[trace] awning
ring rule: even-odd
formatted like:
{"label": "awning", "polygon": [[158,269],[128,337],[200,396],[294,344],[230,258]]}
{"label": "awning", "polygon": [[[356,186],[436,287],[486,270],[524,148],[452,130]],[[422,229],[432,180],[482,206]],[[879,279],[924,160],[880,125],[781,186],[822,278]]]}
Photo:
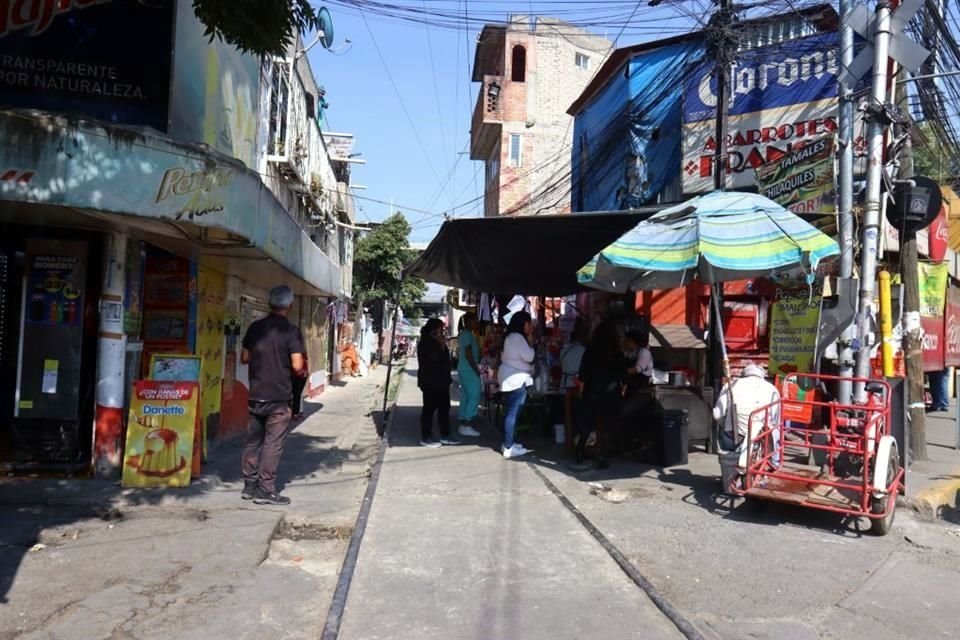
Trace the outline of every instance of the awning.
{"label": "awning", "polygon": [[451,220],[444,223],[438,234],[417,260],[404,270],[404,275],[420,277],[426,281],[472,291],[496,294],[518,294],[556,296],[565,295],[586,289],[577,283],[577,271],[595,255],[638,223],[663,207],[650,207],[626,211],[533,216],[510,216]]}

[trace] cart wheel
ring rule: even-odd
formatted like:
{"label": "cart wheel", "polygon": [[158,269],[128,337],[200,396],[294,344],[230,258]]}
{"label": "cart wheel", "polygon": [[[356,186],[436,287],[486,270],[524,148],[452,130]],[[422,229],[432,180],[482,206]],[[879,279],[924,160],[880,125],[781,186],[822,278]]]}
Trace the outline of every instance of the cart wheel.
{"label": "cart wheel", "polygon": [[[871,502],[871,511],[875,514],[883,513],[886,509],[888,502],[890,507],[889,513],[882,518],[877,518],[871,519],[871,529],[874,534],[880,536],[884,536],[889,533],[894,522],[896,508],[897,492],[893,491],[889,495],[879,498],[873,498]],[[888,465],[886,478],[890,479],[895,478],[899,471],[899,462],[895,456],[891,456]]]}

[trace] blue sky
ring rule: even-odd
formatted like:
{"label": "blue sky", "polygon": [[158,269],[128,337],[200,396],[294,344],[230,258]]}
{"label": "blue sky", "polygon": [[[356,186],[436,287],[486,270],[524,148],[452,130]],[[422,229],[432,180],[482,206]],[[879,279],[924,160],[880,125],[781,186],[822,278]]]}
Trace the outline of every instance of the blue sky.
{"label": "blue sky", "polygon": [[[357,192],[358,221],[379,221],[389,214],[391,206],[372,201],[395,202],[394,208],[403,211],[413,226],[412,241],[427,241],[437,232],[444,212],[459,217],[482,213],[483,164],[469,160],[469,130],[476,89],[468,74],[481,24],[460,22],[455,29],[413,23],[336,3],[327,4],[335,24],[335,42],[331,52],[316,46],[309,53],[313,71],[327,92],[329,130],[356,134],[355,150],[368,162],[354,167],[352,182],[369,187]],[[606,2],[476,0],[468,2],[454,0],[396,1],[395,5],[463,15],[465,8],[473,19],[505,20],[510,13],[549,15],[578,22],[591,21],[600,25],[592,30],[613,40],[627,16],[638,9],[617,46],[674,35],[696,24],[684,12],[706,11],[708,0],[690,0],[681,9],[674,5],[652,9],[644,2]],[[346,38],[353,43],[342,49]]]}

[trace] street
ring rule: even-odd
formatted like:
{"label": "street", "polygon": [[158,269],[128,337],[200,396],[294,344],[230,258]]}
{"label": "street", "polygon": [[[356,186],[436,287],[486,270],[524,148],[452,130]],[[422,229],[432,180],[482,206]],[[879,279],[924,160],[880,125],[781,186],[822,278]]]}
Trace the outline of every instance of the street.
{"label": "street", "polygon": [[[609,470],[574,474],[555,461],[548,442],[528,441],[539,450],[526,459],[505,461],[495,450],[496,432],[486,428],[480,441],[436,450],[417,447],[419,396],[413,360],[403,374],[387,447],[337,637],[349,640],[400,638],[580,638],[594,633],[613,638],[663,638],[702,637],[711,639],[768,638],[954,638],[960,631],[955,589],[960,577],[960,526],[942,521],[922,521],[906,508],[899,509],[894,530],[886,537],[871,536],[865,524],[783,505],[757,512],[718,496],[716,458],[693,453],[690,465],[663,470],[616,460]],[[375,441],[374,423],[357,406],[375,407],[380,399],[383,369],[329,392],[321,408],[291,435],[286,470],[292,505],[286,510],[241,504],[232,451],[226,449],[218,486],[187,492],[91,493],[90,481],[60,481],[38,494],[6,481],[0,487],[4,523],[2,557],[4,576],[0,639],[67,639],[196,637],[223,638],[317,638],[328,621],[329,607],[363,495]],[[613,558],[596,537],[605,538],[652,591],[646,592]],[[551,484],[596,530],[591,533],[551,489]]]}

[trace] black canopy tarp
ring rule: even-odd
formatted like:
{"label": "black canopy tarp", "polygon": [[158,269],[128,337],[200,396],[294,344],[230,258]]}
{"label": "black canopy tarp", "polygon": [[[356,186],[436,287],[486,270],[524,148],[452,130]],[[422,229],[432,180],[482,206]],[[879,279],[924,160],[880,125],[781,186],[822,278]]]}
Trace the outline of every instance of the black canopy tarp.
{"label": "black canopy tarp", "polygon": [[556,215],[471,218],[446,221],[435,238],[417,260],[404,270],[404,276],[418,276],[426,281],[468,290],[498,294],[515,294],[557,296],[569,294],[584,289],[577,283],[576,272],[594,256],[638,223],[658,211],[661,206],[628,211]]}

